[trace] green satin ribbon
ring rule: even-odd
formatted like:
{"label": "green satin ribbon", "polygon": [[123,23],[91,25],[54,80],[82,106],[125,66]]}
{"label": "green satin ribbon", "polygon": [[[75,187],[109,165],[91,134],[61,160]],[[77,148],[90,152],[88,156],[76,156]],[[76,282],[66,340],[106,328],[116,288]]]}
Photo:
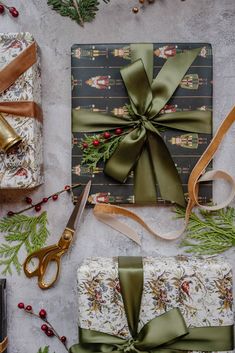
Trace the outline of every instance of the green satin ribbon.
{"label": "green satin ribbon", "polygon": [[92,330],[79,328],[79,332],[80,344],[75,345],[70,348],[70,353],[144,353],[178,353],[188,351],[205,351],[209,352],[216,351],[228,351],[233,350],[233,326],[203,327],[188,328],[182,315],[179,308],[174,308],[167,312],[151,320],[138,332],[139,315],[143,288],[143,266],[141,257],[119,257],[119,274],[120,286],[129,328],[132,338],[126,340],[119,337]]}
{"label": "green satin ribbon", "polygon": [[167,114],[159,114],[172,96],[202,48],[186,51],[168,59],[154,80],[153,77],[153,44],[131,44],[132,64],[121,69],[121,74],[130,99],[130,102],[134,115],[130,116],[117,117],[84,110],[73,110],[73,132],[98,132],[114,129],[118,127],[127,128],[128,132],[105,165],[104,172],[119,182],[125,182],[130,172],[134,170],[134,191],[136,203],[147,203],[156,202],[157,198],[156,185],[158,184],[160,192],[162,198],[185,206],[185,200],[181,180],[167,147],[159,131],[159,127],[164,127],[186,131],[201,133],[212,133],[211,112],[207,111],[197,111],[179,112]]}

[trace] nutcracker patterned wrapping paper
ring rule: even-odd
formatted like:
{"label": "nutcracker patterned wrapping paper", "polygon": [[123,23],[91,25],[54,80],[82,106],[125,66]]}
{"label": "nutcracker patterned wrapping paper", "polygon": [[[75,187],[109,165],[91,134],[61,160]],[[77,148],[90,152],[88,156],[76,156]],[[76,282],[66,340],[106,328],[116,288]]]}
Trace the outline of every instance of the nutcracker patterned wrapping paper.
{"label": "nutcracker patterned wrapping paper", "polygon": [[[42,123],[34,117],[26,117],[4,114],[5,118],[21,137],[23,137],[23,142],[14,150],[6,154],[0,151],[0,189],[9,189],[32,188],[42,184],[44,180],[43,175],[43,160],[42,139],[43,131]],[[40,58],[37,54],[37,62],[27,70],[5,91],[0,96],[0,102],[8,102],[33,101],[40,106],[41,102],[41,83]],[[29,33],[6,33],[0,35],[0,71],[19,55],[30,45],[34,42],[33,36]]]}
{"label": "nutcracker patterned wrapping paper", "polygon": [[[119,69],[131,63],[130,44],[110,44],[84,45],[73,45],[72,50],[72,109],[87,109],[91,111],[112,114],[118,117],[127,114],[126,105],[129,101]],[[154,77],[156,76],[168,58],[189,49],[202,48],[198,56],[190,68],[173,96],[161,112],[166,113],[196,110],[212,110],[213,102],[213,74],[212,49],[210,44],[199,43],[187,44],[183,43],[177,44],[165,44],[154,44]],[[122,184],[109,177],[103,173],[104,164],[102,162],[93,169],[82,163],[82,151],[78,145],[84,137],[84,133],[73,132],[72,165],[72,182],[85,184],[92,177],[92,188],[88,203],[93,204],[99,203],[130,204],[135,203],[133,192],[133,174],[130,174],[126,182]],[[181,179],[185,195],[187,191],[187,182],[192,169],[210,142],[211,134],[193,133],[178,130],[168,129],[161,133],[175,164]],[[204,183],[200,189],[200,203],[211,201],[212,195],[212,183]],[[157,190],[158,196],[157,202],[161,204],[167,203],[160,197],[159,190]],[[74,202],[76,202],[80,190],[74,190]]]}
{"label": "nutcracker patterned wrapping paper", "polygon": [[[179,307],[188,327],[221,326],[232,325],[234,321],[233,312],[232,279],[232,271],[230,265],[221,260],[215,259],[204,259],[181,256],[175,257],[161,257],[155,258],[149,257],[143,258],[144,278],[144,286],[141,305],[139,324],[139,330],[152,319],[166,312],[175,307]],[[94,330],[121,337],[126,339],[131,338],[129,331],[119,284],[118,271],[118,258],[87,258],[78,269],[78,296],[79,324],[81,328]]]}

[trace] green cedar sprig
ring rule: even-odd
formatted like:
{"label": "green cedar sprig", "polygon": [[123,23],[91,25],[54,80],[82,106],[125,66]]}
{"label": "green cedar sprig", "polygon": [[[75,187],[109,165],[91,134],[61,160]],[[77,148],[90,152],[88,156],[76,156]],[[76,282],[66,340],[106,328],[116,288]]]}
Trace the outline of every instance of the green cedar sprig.
{"label": "green cedar sprig", "polygon": [[[183,240],[180,245],[181,247],[185,247],[187,253],[195,253],[199,255],[213,255],[221,253],[235,246],[235,209],[231,207],[227,207],[218,211],[211,212],[200,210],[198,214],[194,213],[191,214],[189,224],[187,229],[185,238]],[[175,208],[176,218],[184,218],[185,214],[185,210],[181,208]]]}
{"label": "green cedar sprig", "polygon": [[[90,168],[95,168],[100,161],[107,161],[112,155],[123,138],[123,135],[118,136],[116,135],[111,136],[109,139],[105,139],[102,135],[87,135],[85,134],[83,139],[82,140],[79,145],[83,152],[82,157],[82,163]],[[94,147],[93,143],[95,140],[99,141],[99,145]],[[83,147],[86,146],[85,148]]]}
{"label": "green cedar sprig", "polygon": [[43,348],[41,347],[38,352],[39,353],[49,353],[49,346],[47,346]]}
{"label": "green cedar sprig", "polygon": [[[54,10],[58,12],[61,16],[65,16],[69,17],[83,27],[84,26],[84,22],[91,22],[95,17],[99,9],[99,4],[100,4],[98,0],[47,0],[48,5]],[[103,0],[106,4],[111,0]]]}
{"label": "green cedar sprig", "polygon": [[41,348],[37,351],[39,352],[37,353],[49,353],[49,346],[45,346],[47,347]]}
{"label": "green cedar sprig", "polygon": [[6,217],[0,220],[0,233],[2,233],[6,242],[0,245],[0,266],[4,266],[3,273],[4,275],[8,274],[12,275],[12,268],[16,268],[15,269],[19,275],[21,273],[22,265],[19,260],[19,252],[24,247],[28,255],[35,251],[36,251],[43,247],[48,239],[49,233],[47,229],[47,213],[43,212],[41,215],[32,217],[20,214],[21,215],[15,215],[11,217]]}

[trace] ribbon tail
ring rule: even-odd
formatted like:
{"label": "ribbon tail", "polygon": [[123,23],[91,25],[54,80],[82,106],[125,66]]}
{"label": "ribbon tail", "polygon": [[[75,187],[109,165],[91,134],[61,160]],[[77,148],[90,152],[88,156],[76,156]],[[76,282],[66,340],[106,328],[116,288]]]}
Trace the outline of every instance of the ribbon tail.
{"label": "ribbon tail", "polygon": [[140,128],[136,128],[123,138],[117,147],[113,154],[108,160],[105,165],[104,172],[108,175],[112,177],[116,180],[120,182],[125,182],[129,174],[138,160],[142,149],[146,139],[146,130],[142,127]]}
{"label": "ribbon tail", "polygon": [[148,149],[144,148],[137,163],[136,167],[134,171],[134,190],[135,202],[139,204],[143,203],[148,204],[152,203],[156,204],[157,199],[156,180],[154,172],[152,168],[151,160],[150,158]]}
{"label": "ribbon tail", "polygon": [[158,184],[160,191],[161,197],[166,200],[172,201],[184,207],[185,205],[185,199],[181,181],[178,173],[174,163],[170,154],[161,136],[157,134],[153,134],[152,132],[148,132],[148,145],[152,161],[152,166],[155,173]]}

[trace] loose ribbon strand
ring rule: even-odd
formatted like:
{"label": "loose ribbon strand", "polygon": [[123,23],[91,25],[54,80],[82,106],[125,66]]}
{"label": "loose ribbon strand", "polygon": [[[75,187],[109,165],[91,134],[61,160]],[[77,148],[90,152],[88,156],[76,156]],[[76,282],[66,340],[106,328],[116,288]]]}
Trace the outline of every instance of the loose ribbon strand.
{"label": "loose ribbon strand", "polygon": [[[213,138],[210,144],[202,155],[193,169],[189,178],[188,185],[188,202],[185,214],[185,218],[183,226],[178,230],[162,234],[150,228],[143,219],[133,212],[122,207],[109,204],[97,204],[94,209],[94,216],[100,221],[108,225],[137,243],[139,245],[141,245],[141,239],[137,232],[127,225],[116,218],[118,216],[128,217],[142,225],[147,231],[157,237],[168,240],[174,240],[180,237],[186,230],[192,210],[195,206],[208,211],[213,211],[221,209],[229,205],[235,197],[235,179],[226,172],[219,170],[210,171],[205,173],[205,169],[213,158],[227,132],[235,121],[235,105],[231,111],[221,124]],[[200,205],[198,199],[199,183],[208,181],[217,180],[222,179],[228,182],[231,186],[231,190],[228,198],[217,205],[211,206]]]}

